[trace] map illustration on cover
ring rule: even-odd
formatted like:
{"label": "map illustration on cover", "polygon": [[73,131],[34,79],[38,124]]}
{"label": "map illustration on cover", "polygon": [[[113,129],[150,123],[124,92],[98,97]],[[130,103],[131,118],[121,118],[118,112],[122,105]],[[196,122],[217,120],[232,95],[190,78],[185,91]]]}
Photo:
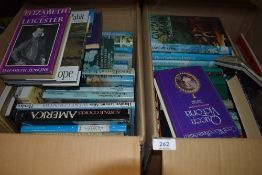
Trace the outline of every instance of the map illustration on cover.
{"label": "map illustration on cover", "polygon": [[63,37],[64,31],[68,21],[68,16],[70,15],[71,9],[69,8],[52,8],[50,9],[39,9],[25,10],[23,15],[10,42],[9,46],[7,50],[1,66],[1,73],[4,74],[51,74],[53,70]]}
{"label": "map illustration on cover", "polygon": [[156,15],[150,15],[150,30],[152,51],[155,52],[161,51],[168,52],[194,53],[209,54],[231,54],[231,45],[222,25],[218,17],[209,17],[187,16],[178,16]]}
{"label": "map illustration on cover", "polygon": [[238,137],[240,133],[239,132],[231,117],[218,94],[205,73],[201,67],[196,66],[194,67],[188,67],[163,70],[154,72],[155,80],[155,87],[164,111],[173,137],[193,138],[200,137]]}

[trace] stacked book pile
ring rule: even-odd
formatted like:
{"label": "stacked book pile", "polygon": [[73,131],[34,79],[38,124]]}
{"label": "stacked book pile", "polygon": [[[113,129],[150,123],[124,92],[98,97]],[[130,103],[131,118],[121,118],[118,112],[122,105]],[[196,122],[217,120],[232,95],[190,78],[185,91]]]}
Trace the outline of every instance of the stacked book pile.
{"label": "stacked book pile", "polygon": [[149,18],[150,31],[153,65],[156,70],[170,67],[193,66],[214,67],[214,59],[225,56],[230,56],[233,54],[231,45],[228,37],[218,17],[211,17],[189,16],[180,16],[158,15],[151,14]]}
{"label": "stacked book pile", "polygon": [[[73,11],[69,8],[63,8],[59,9],[53,8],[49,9],[26,10],[7,50],[5,57],[2,62],[1,69],[1,76],[6,84],[17,86],[16,87],[6,86],[6,88],[11,88],[13,92],[5,93],[14,98],[8,114],[2,117],[7,123],[11,123],[14,129],[23,133],[84,133],[90,135],[135,135],[135,100],[134,96],[135,92],[135,70],[133,66],[133,35],[129,32],[102,32],[102,13],[93,10],[79,11]],[[29,35],[32,30],[36,28],[36,33],[29,41],[23,42]],[[48,40],[45,46],[40,48],[42,39]],[[43,51],[46,55],[41,55]]]}
{"label": "stacked book pile", "polygon": [[[182,67],[200,66],[208,76],[213,85],[220,96],[219,100],[223,101],[228,110],[233,111],[229,113],[233,119],[239,118],[234,105],[228,105],[233,104],[226,81],[225,70],[215,65],[217,58],[230,57],[234,54],[229,37],[226,33],[223,26],[218,17],[183,16],[158,15],[150,14],[149,21],[153,69],[156,75],[159,72],[166,70],[170,70]],[[162,102],[159,107],[159,114],[165,115],[163,109],[165,109]],[[234,120],[237,126],[241,126],[240,120]],[[243,133],[241,127],[238,128]],[[158,97],[161,94],[157,93]],[[159,121],[163,121],[160,118]]]}

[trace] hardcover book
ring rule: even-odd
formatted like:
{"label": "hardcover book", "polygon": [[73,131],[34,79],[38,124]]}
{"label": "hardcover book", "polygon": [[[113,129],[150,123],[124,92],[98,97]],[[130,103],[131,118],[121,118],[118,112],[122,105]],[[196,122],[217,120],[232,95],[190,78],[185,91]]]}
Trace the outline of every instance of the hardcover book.
{"label": "hardcover book", "polygon": [[93,29],[91,29],[90,38],[89,35],[86,39],[86,49],[96,49],[100,48],[100,44],[102,36],[102,13],[98,12],[95,12],[94,15],[93,19],[93,23],[90,25],[94,25],[90,27]]}
{"label": "hardcover book", "polygon": [[22,124],[21,131],[21,133],[85,133],[112,132],[127,132],[127,125],[123,123],[121,123],[119,124],[99,125],[32,125]]}
{"label": "hardcover book", "polygon": [[210,54],[216,54],[231,55],[231,45],[222,25],[218,17],[210,17],[188,16],[177,16],[159,15],[155,15],[151,14],[149,19],[150,23],[150,27],[151,43],[152,51],[157,51],[181,53],[187,53]]}
{"label": "hardcover book", "polygon": [[114,39],[114,51],[117,52],[123,52],[132,53],[133,49],[133,36],[131,32],[102,32],[102,37]]}
{"label": "hardcover book", "polygon": [[2,78],[17,79],[25,79],[25,77],[40,78],[54,78],[57,69],[61,62],[61,56],[64,49],[62,45],[66,41],[68,33],[68,29],[71,23],[69,15],[70,17],[71,8],[51,8],[49,9],[46,8],[42,9],[25,10],[23,15],[20,20],[18,24],[14,34],[10,42],[7,50],[2,62],[0,70]]}
{"label": "hardcover book", "polygon": [[86,51],[84,59],[83,68],[83,72],[86,70],[90,70],[107,69],[111,69],[113,68],[114,58],[114,41],[113,39],[103,38],[102,40],[102,44],[100,49],[91,49]]}
{"label": "hardcover book", "polygon": [[164,111],[173,137],[193,138],[200,137],[238,137],[240,134],[231,117],[214,87],[201,67],[195,66],[197,67],[189,67],[157,71],[154,74],[155,77],[154,82],[159,99]]}
{"label": "hardcover book", "polygon": [[22,123],[43,125],[46,124],[84,124],[86,120],[87,121],[102,121],[100,122],[107,121],[126,122],[130,120],[130,114],[128,109],[91,109],[87,110],[83,109],[76,110],[62,110],[56,109],[58,110],[21,110],[17,111],[15,116],[15,120],[18,126]]}
{"label": "hardcover book", "polygon": [[84,54],[84,50],[85,40],[88,28],[89,12],[89,11],[85,10],[87,11],[72,11],[71,14],[72,20],[70,29],[65,49],[61,66],[81,66],[82,60]]}

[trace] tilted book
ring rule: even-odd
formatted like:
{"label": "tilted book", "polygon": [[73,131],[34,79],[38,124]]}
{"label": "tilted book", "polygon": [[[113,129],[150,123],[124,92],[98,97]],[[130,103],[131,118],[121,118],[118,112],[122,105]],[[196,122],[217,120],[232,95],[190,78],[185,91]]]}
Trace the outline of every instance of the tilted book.
{"label": "tilted book", "polygon": [[90,36],[87,36],[86,41],[86,49],[96,49],[100,48],[100,44],[102,36],[102,13],[98,12],[94,12],[93,23],[90,25],[92,25],[91,28]]}
{"label": "tilted book", "polygon": [[87,35],[89,15],[89,11],[87,10],[85,11],[73,11],[71,12],[72,22],[69,33],[65,49],[63,56],[63,60],[62,61],[61,66],[78,66],[80,67],[82,63],[82,59],[84,55],[85,41],[86,35]]}
{"label": "tilted book", "polygon": [[232,50],[231,45],[221,22],[218,17],[211,17],[189,16],[182,16],[160,15],[155,15],[151,14],[149,18],[150,24],[151,46],[153,52],[164,52],[187,53],[209,54],[213,54],[232,55]]}
{"label": "tilted book", "polygon": [[64,49],[61,45],[65,42],[67,37],[66,34],[68,34],[68,29],[71,23],[69,15],[70,17],[71,8],[44,8],[42,9],[29,9],[24,11],[24,13],[19,22],[14,33],[4,57],[0,69],[1,77],[11,79],[40,78],[54,78],[57,69]]}
{"label": "tilted book", "polygon": [[231,117],[214,87],[201,67],[196,66],[194,67],[188,67],[158,71],[154,72],[155,80],[154,78],[155,87],[165,114],[173,137],[193,138],[200,137],[238,137],[240,134]]}

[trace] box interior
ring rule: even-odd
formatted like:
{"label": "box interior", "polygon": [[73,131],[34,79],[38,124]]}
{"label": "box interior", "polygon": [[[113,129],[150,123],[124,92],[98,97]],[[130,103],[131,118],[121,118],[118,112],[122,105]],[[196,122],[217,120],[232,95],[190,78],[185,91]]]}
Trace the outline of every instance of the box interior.
{"label": "box interior", "polygon": [[[164,1],[159,2],[153,1],[149,1],[149,3],[144,6],[142,18],[144,22],[143,25],[143,41],[145,41],[144,58],[144,63],[145,79],[145,88],[148,91],[145,91],[146,107],[146,120],[152,124],[152,127],[147,127],[147,135],[151,135],[153,137],[159,137],[159,133],[157,131],[157,113],[154,109],[156,108],[153,80],[152,62],[151,55],[151,50],[150,37],[148,23],[148,15],[152,13],[153,14],[179,15],[190,16],[214,16],[219,17],[231,39],[234,41],[239,37],[239,33],[243,33],[248,37],[252,32],[251,28],[253,28],[256,24],[260,25],[256,19],[260,16],[260,11],[258,7],[248,1],[243,0],[236,3],[236,1],[232,0],[228,2],[213,1],[215,2],[207,1],[201,1],[198,3],[190,1],[181,2],[173,1],[172,2]],[[259,44],[255,46],[259,47]]]}

